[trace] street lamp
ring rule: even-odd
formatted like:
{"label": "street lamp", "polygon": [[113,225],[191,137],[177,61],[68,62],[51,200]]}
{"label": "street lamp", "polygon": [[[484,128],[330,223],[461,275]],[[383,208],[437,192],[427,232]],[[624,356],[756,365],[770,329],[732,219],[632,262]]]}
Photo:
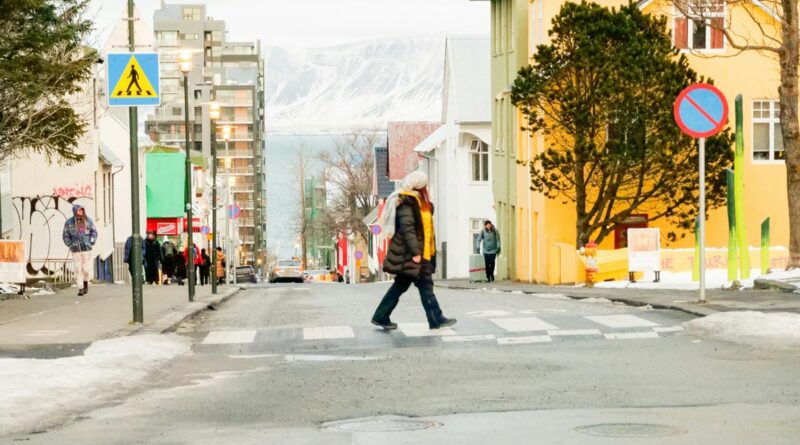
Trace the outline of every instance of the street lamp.
{"label": "street lamp", "polygon": [[212,168],[212,178],[213,182],[212,191],[212,228],[211,232],[212,244],[211,284],[212,294],[217,294],[217,288],[218,280],[216,275],[217,253],[217,158],[216,135],[216,122],[220,117],[220,107],[218,102],[212,102],[209,107],[209,113],[211,128],[211,146]]}
{"label": "street lamp", "polygon": [[179,61],[179,66],[184,78],[184,91],[185,143],[185,205],[187,224],[188,239],[187,244],[187,260],[188,296],[190,302],[194,301],[195,291],[194,242],[193,244],[193,220],[191,180],[190,141],[189,114],[189,74],[192,70],[192,57],[189,51],[184,50],[180,52]]}
{"label": "street lamp", "polygon": [[[229,124],[222,127],[222,137],[225,143],[226,185],[225,214],[225,234],[227,249],[226,249],[229,262],[233,260],[230,237],[230,206],[229,201],[231,186],[231,180],[233,179],[230,175],[231,158],[229,151],[229,142],[231,138],[231,128]],[[230,277],[226,277],[226,282],[228,281]]]}

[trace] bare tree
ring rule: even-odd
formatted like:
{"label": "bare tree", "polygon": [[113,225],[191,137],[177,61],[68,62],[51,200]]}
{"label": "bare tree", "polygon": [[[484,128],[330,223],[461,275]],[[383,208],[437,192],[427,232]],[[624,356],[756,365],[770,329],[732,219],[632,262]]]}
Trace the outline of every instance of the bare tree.
{"label": "bare tree", "polygon": [[334,150],[321,154],[320,159],[325,167],[325,179],[329,187],[329,199],[327,215],[329,226],[338,232],[357,235],[366,240],[369,235],[369,229],[363,220],[376,204],[373,187],[374,181],[374,147],[384,139],[384,134],[376,130],[372,131],[360,131],[344,137],[337,142]]}
{"label": "bare tree", "polygon": [[297,232],[300,238],[302,252],[301,257],[304,271],[308,266],[307,261],[307,237],[309,228],[308,217],[306,210],[305,185],[306,176],[308,168],[308,160],[305,153],[305,144],[301,143],[297,155],[297,162],[294,168],[298,180],[299,196],[299,209],[297,217]]}
{"label": "bare tree", "polygon": [[[798,84],[798,70],[800,66],[800,37],[798,0],[762,0],[757,2],[750,0],[672,0],[676,8],[684,17],[677,20],[692,21],[709,27],[724,38],[731,47],[739,52],[756,51],[771,55],[777,59],[780,75],[780,84],[778,91],[780,121],[787,173],[787,182],[790,236],[790,258],[789,267],[800,267],[800,126],[798,106],[800,91]],[[752,28],[757,29],[755,33],[746,31]]]}

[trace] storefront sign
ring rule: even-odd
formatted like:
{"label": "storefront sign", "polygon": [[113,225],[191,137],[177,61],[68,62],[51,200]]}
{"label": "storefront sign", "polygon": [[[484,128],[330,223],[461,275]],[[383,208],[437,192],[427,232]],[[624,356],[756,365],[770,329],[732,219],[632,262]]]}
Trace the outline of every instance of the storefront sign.
{"label": "storefront sign", "polygon": [[632,228],[627,231],[629,268],[627,269],[631,272],[653,272],[661,270],[660,263],[660,230],[657,228]]}
{"label": "storefront sign", "polygon": [[26,264],[25,257],[26,245],[24,241],[0,240],[0,282],[13,283],[24,283],[26,280]]}

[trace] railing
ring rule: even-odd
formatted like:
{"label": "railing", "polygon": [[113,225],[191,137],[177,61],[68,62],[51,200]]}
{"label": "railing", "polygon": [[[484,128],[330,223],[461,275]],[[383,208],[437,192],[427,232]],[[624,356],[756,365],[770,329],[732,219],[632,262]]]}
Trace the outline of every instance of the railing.
{"label": "railing", "polygon": [[231,157],[247,157],[252,158],[254,155],[254,151],[246,149],[232,150],[224,151],[226,150],[218,151],[218,157],[222,158]]}
{"label": "railing", "polygon": [[253,174],[254,170],[252,166],[247,166],[249,167],[234,167],[230,168],[229,172],[232,174]]}
{"label": "railing", "polygon": [[71,257],[64,259],[33,259],[29,260],[29,265],[36,273],[28,273],[28,278],[50,280],[55,283],[68,283],[74,281],[74,261]]}

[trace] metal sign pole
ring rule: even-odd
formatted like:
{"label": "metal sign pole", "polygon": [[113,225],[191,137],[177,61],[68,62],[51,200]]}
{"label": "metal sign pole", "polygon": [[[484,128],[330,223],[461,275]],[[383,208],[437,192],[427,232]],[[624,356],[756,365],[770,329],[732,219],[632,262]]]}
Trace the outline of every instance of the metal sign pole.
{"label": "metal sign pole", "polygon": [[[131,279],[133,314],[133,323],[144,323],[143,316],[144,310],[143,305],[142,276],[142,239],[140,231],[139,196],[139,167],[138,162],[139,158],[138,145],[138,111],[136,106],[130,106],[129,111],[129,124],[131,187],[132,219],[132,240],[129,260],[131,265],[132,275]],[[128,0],[128,30],[129,48],[131,52],[135,52],[134,27],[134,0]]]}
{"label": "metal sign pole", "polygon": [[699,250],[699,268],[700,274],[699,278],[700,282],[700,297],[699,302],[706,303],[705,288],[705,271],[706,267],[705,260],[705,223],[706,213],[705,190],[705,146],[706,138],[699,138],[699,216],[698,233],[700,249]]}

